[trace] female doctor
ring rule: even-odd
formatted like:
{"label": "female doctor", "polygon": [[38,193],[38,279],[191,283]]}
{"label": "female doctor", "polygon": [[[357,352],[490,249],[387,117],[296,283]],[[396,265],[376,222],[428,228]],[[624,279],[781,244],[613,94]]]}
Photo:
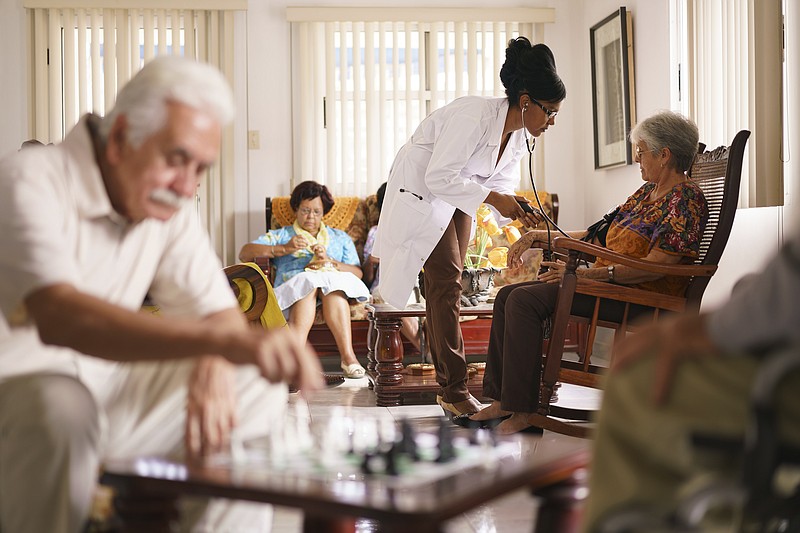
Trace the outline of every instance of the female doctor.
{"label": "female doctor", "polygon": [[503,217],[521,220],[525,226],[533,227],[541,220],[535,213],[526,213],[519,202],[528,202],[512,193],[518,180],[519,161],[527,149],[527,134],[537,138],[553,123],[567,91],[557,73],[553,54],[545,44],[532,45],[528,39],[519,37],[509,42],[500,75],[508,98],[462,97],[435,111],[425,118],[410,139],[399,151],[391,168],[373,254],[381,260],[380,292],[387,303],[399,308],[404,308],[419,272],[424,267],[427,331],[440,391],[436,400],[448,416],[476,413],[483,407],[466,389],[467,369],[459,320],[461,274],[473,223],[472,218],[481,203],[491,204]]}

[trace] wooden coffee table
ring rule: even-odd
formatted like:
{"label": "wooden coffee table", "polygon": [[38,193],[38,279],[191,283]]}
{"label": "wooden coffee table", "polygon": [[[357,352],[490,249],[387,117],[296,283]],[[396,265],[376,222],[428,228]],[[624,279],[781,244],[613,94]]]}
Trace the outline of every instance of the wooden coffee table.
{"label": "wooden coffee table", "polygon": [[354,531],[356,518],[361,517],[377,521],[381,532],[412,531],[419,533],[441,531],[443,522],[519,488],[530,487],[534,495],[542,497],[536,524],[548,524],[544,531],[577,532],[581,507],[580,502],[585,496],[582,480],[589,457],[589,441],[545,434],[542,438],[525,435],[501,438],[515,450],[489,463],[454,469],[432,480],[404,485],[402,478],[390,480],[385,476],[341,475],[334,472],[312,475],[246,463],[205,464],[200,462],[176,462],[155,458],[137,458],[107,462],[101,482],[116,489],[115,507],[123,524],[123,531],[172,531],[178,520],[178,498],[185,496],[206,496],[267,503],[301,509],[304,514],[304,532]]}
{"label": "wooden coffee table", "polygon": [[[402,309],[398,309],[387,304],[371,304],[366,306],[369,320],[371,325],[367,341],[368,351],[368,361],[367,374],[376,393],[376,402],[378,406],[393,406],[402,405],[405,397],[418,396],[423,393],[435,393],[439,388],[434,374],[424,375],[412,375],[403,365],[404,352],[400,331],[401,318],[406,317],[425,317],[425,306],[414,306]],[[476,317],[480,319],[491,319],[493,310],[492,303],[471,307],[461,306],[460,317]],[[468,389],[475,397],[482,398],[482,376],[476,375],[467,380]]]}

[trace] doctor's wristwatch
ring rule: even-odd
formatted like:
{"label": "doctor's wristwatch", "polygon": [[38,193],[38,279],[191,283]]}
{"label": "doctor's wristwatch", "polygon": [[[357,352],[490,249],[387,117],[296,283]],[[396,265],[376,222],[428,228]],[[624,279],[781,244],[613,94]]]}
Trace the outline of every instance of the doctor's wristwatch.
{"label": "doctor's wristwatch", "polygon": [[615,265],[612,264],[607,266],[608,277],[608,281],[610,282],[614,282],[615,280]]}

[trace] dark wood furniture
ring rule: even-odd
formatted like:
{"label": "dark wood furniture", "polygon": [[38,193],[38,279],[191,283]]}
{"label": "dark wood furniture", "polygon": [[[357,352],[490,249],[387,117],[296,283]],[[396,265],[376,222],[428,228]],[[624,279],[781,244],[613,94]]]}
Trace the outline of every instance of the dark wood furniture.
{"label": "dark wood furniture", "polygon": [[[425,317],[425,309],[421,306],[403,309],[398,309],[386,304],[371,304],[366,307],[371,328],[367,342],[368,350],[367,374],[376,393],[377,406],[395,406],[404,404],[404,397],[417,396],[426,393],[434,393],[439,389],[434,375],[412,375],[403,364],[404,350],[400,332],[401,317]],[[486,332],[473,343],[480,345],[484,354],[488,341],[488,334],[491,324],[492,304],[473,307],[461,307],[460,315],[464,317],[479,317],[475,320],[460,323],[464,333],[464,325],[479,321]],[[482,398],[482,383],[480,377],[476,375],[469,379],[467,384],[471,393],[478,398]]]}
{"label": "dark wood furniture", "polygon": [[[709,207],[710,217],[701,241],[700,255],[693,265],[665,265],[631,258],[585,242],[561,237],[555,239],[554,245],[568,254],[565,274],[560,285],[549,345],[546,352],[539,409],[528,418],[536,426],[576,436],[587,436],[589,431],[585,424],[572,424],[561,419],[587,420],[591,412],[550,405],[554,385],[559,381],[598,388],[602,385],[600,373],[605,369],[592,364],[591,351],[597,326],[614,328],[617,338],[629,330],[628,313],[631,305],[642,305],[653,309],[654,320],[662,313],[697,312],[705,289],[717,266],[729,236],[737,206],[744,148],[751,132],[741,131],[735,137],[730,147],[720,147],[708,152],[701,148],[689,172],[693,180],[702,188]],[[578,279],[575,273],[581,253],[591,257],[601,257],[615,263],[665,275],[689,276],[691,280],[683,297],[665,295],[616,284]],[[564,341],[570,321],[587,324],[586,356],[577,363],[562,360]],[[604,298],[625,303],[623,319],[618,323],[598,320],[599,305]],[[570,315],[573,297],[575,293],[594,296],[596,304],[593,316],[588,319]]]}
{"label": "dark wood furniture", "polygon": [[519,451],[501,458],[489,468],[479,466],[455,470],[435,480],[406,485],[389,483],[385,478],[360,475],[344,478],[335,474],[302,475],[288,470],[271,470],[269,466],[248,467],[214,466],[197,462],[180,463],[154,458],[139,458],[111,461],[106,464],[101,482],[116,489],[115,507],[123,525],[122,532],[147,532],[176,531],[179,499],[184,496],[208,496],[268,503],[300,509],[304,514],[304,532],[315,533],[355,531],[355,518],[360,517],[376,520],[381,532],[440,532],[443,522],[491,500],[520,488],[529,487],[535,496],[543,497],[537,521],[539,531],[577,532],[585,490],[582,486],[590,453],[588,442],[579,439],[515,436],[511,442],[518,443]]}

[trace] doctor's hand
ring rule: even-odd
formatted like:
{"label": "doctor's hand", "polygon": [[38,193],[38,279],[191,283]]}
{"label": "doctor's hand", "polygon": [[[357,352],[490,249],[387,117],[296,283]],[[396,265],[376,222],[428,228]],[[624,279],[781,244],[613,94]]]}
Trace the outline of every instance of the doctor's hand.
{"label": "doctor's hand", "polygon": [[526,212],[521,205],[521,202],[530,206],[529,201],[525,198],[521,196],[498,193],[492,190],[484,201],[496,208],[502,216],[520,221],[526,227],[535,227],[543,218],[537,211],[531,207],[532,213]]}

